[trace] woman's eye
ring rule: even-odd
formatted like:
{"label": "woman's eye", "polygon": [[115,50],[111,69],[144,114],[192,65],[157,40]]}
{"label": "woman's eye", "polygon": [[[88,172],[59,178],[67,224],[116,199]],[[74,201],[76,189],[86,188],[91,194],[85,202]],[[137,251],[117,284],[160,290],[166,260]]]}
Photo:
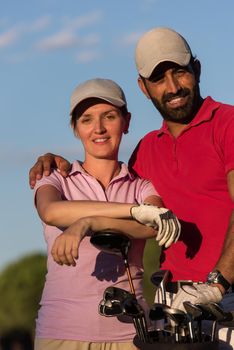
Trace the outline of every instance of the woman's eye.
{"label": "woman's eye", "polygon": [[91,118],[80,118],[80,122],[83,124],[87,124],[91,122]]}

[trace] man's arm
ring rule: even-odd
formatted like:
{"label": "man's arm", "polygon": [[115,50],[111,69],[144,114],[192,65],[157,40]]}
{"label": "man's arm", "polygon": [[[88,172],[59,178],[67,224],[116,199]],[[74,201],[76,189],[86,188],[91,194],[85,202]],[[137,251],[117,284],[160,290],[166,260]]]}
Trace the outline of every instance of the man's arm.
{"label": "man's arm", "polygon": [[[234,267],[234,253],[233,255],[234,249],[234,208],[233,210],[230,219],[228,228],[226,236],[221,254],[215,268],[220,271],[227,281],[231,283],[232,285],[234,282],[234,273],[233,275]],[[233,202],[234,202],[234,170],[233,170],[228,173],[227,178],[228,189],[229,189],[230,196]]]}
{"label": "man's arm", "polygon": [[29,184],[32,190],[35,186],[37,180],[41,179],[43,175],[47,176],[51,174],[51,169],[54,168],[59,169],[62,176],[66,177],[68,174],[71,167],[71,163],[62,157],[51,153],[47,153],[37,159],[37,161],[30,170],[29,173]]}

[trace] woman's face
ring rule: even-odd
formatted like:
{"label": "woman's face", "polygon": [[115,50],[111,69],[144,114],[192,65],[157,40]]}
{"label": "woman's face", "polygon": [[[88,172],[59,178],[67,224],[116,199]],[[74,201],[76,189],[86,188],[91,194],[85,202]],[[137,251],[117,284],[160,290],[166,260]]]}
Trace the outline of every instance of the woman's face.
{"label": "woman's face", "polygon": [[84,146],[86,159],[89,157],[99,159],[118,159],[118,151],[122,136],[122,134],[127,132],[130,119],[130,114],[123,116],[120,109],[106,102],[91,105],[84,109],[76,121],[74,130],[76,134],[81,140]]}

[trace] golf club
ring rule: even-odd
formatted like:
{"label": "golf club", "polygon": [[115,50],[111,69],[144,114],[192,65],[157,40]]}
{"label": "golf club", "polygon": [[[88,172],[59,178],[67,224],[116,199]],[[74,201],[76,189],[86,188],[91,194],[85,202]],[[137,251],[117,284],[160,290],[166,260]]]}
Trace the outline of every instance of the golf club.
{"label": "golf club", "polygon": [[108,253],[115,254],[122,257],[124,261],[124,263],[126,270],[130,287],[131,293],[135,295],[135,289],[133,283],[128,261],[128,252],[130,248],[130,244],[131,244],[130,240],[128,237],[116,232],[106,230],[104,231],[100,231],[96,232],[91,236],[90,240],[91,244],[92,244],[98,249]]}
{"label": "golf club", "polygon": [[200,304],[194,304],[196,305],[201,309],[203,318],[201,319],[205,320],[209,320],[213,321],[210,337],[212,342],[214,342],[216,337],[217,322],[217,318],[213,311],[212,310],[209,306],[209,304],[202,304],[198,303]]}
{"label": "golf club", "polygon": [[189,316],[190,320],[190,334],[192,334],[193,341],[195,341],[195,334],[194,325],[194,321],[197,321],[197,330],[196,334],[197,338],[197,341],[201,342],[202,338],[201,321],[202,313],[201,309],[197,306],[188,301],[184,301],[183,304],[186,311]]}
{"label": "golf club", "polygon": [[151,282],[157,287],[158,290],[158,287],[161,293],[161,300],[158,301],[161,302],[164,304],[166,304],[166,287],[165,287],[168,280],[169,274],[169,270],[159,270],[152,274],[151,278]]}

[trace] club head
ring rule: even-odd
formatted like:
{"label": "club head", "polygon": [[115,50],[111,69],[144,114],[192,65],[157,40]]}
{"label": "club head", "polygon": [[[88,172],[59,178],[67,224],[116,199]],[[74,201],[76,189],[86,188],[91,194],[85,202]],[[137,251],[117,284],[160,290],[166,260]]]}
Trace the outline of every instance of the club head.
{"label": "club head", "polygon": [[165,315],[166,317],[164,310],[165,308],[166,310],[167,306],[168,305],[159,303],[154,303],[151,308],[149,312],[149,318],[153,321],[165,319]]}
{"label": "club head", "polygon": [[201,315],[202,320],[209,320],[213,321],[216,320],[216,316],[213,313],[208,305],[209,304],[204,304],[196,303],[198,304],[194,304],[202,311],[202,317]]}
{"label": "club head", "polygon": [[96,232],[91,236],[90,241],[96,248],[105,252],[115,254],[121,256],[125,259],[127,258],[128,253],[130,246],[130,240],[128,237],[121,234],[117,232],[110,231],[104,230],[106,231],[100,231]]}
{"label": "club head", "polygon": [[228,322],[233,320],[233,316],[231,312],[225,312],[219,304],[212,302],[208,304],[210,309],[211,309],[213,313],[216,317],[218,322]]}
{"label": "club head", "polygon": [[151,282],[156,286],[156,288],[160,290],[161,295],[161,299],[160,301],[164,304],[166,304],[166,284],[169,278],[169,274],[170,274],[169,270],[159,270],[152,274],[151,278]]}
{"label": "club head", "polygon": [[123,314],[123,311],[120,303],[115,301],[107,300],[102,299],[98,306],[98,311],[100,315],[108,317],[114,317],[119,316]]}
{"label": "club head", "polygon": [[135,317],[139,317],[143,315],[144,313],[143,309],[142,308],[135,297],[136,296],[131,295],[131,296],[126,298],[122,303],[123,314],[128,316]]}
{"label": "club head", "polygon": [[184,301],[186,302],[183,302],[184,307],[188,315],[189,314],[193,320],[201,318],[202,314],[202,312],[200,308],[196,305],[195,305],[188,301]]}
{"label": "club head", "polygon": [[129,297],[133,295],[129,292],[123,289],[117,287],[111,286],[110,286],[106,288],[103,293],[103,299],[108,300],[117,300],[120,302]]}
{"label": "club head", "polygon": [[130,297],[134,296],[129,292],[123,289],[112,286],[108,286],[105,290],[103,294],[103,298],[99,304],[98,308],[99,314],[109,317],[118,316],[123,314],[123,309],[122,304],[124,300]]}
{"label": "club head", "polygon": [[188,324],[188,319],[187,314],[183,311],[179,309],[172,308],[168,306],[164,308],[164,313],[172,320],[173,320],[176,325]]}
{"label": "club head", "polygon": [[164,280],[165,282],[168,278],[169,274],[169,270],[161,270],[154,272],[151,276],[151,282],[157,287],[159,287],[161,282]]}

